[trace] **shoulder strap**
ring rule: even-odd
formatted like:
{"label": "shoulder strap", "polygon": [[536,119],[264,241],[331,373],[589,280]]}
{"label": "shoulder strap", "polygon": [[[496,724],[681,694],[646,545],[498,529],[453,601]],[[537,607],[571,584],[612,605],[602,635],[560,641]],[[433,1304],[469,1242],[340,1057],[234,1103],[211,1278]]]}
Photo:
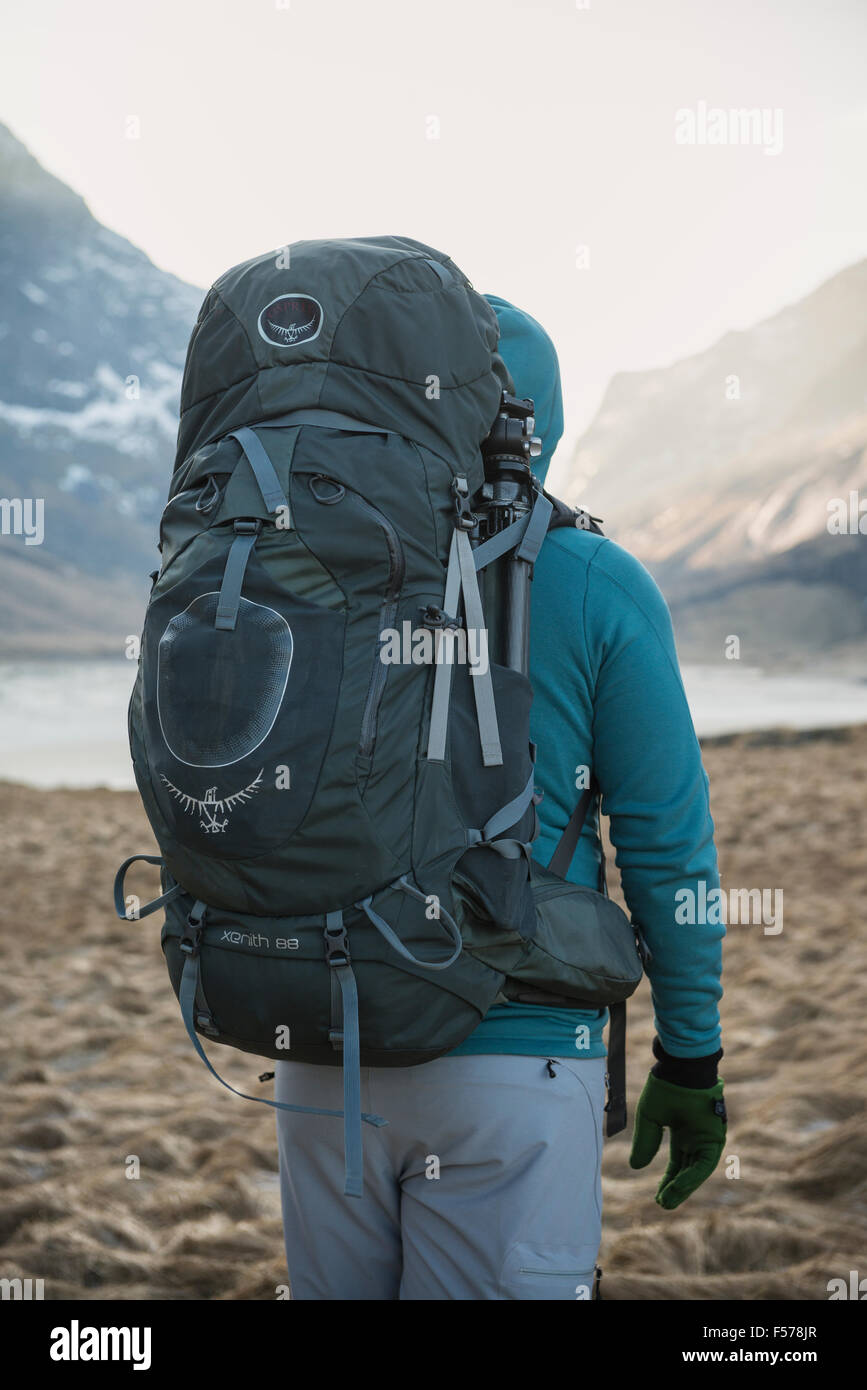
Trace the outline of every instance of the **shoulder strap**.
{"label": "shoulder strap", "polygon": [[543,495],[552,505],[552,511],[548,526],[548,531],[565,527],[569,527],[591,531],[596,534],[603,535],[601,528],[601,519],[593,516],[585,510],[580,508],[572,508],[543,489]]}
{"label": "shoulder strap", "polygon": [[606,1136],[610,1138],[625,1129],[627,1121],[626,1094],[626,1001],[620,1001],[609,1006],[608,1065],[608,1098],[606,1106]]}
{"label": "shoulder strap", "polygon": [[565,879],[580,838],[581,831],[593,798],[600,790],[594,774],[592,774],[588,787],[583,790],[580,799],[575,807],[547,866],[550,870]]}

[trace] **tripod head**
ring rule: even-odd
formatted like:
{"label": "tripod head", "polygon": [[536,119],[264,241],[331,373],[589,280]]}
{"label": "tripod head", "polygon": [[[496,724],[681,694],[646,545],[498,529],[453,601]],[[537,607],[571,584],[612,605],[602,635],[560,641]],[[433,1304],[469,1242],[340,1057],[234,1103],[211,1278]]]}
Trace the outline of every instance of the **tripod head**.
{"label": "tripod head", "polygon": [[517,398],[503,391],[499,410],[489,433],[481,446],[485,460],[513,458],[521,465],[528,466],[528,459],[539,456],[541,449],[541,441],[535,434],[534,401],[529,398]]}
{"label": "tripod head", "polygon": [[498,412],[488,435],[481,443],[486,480],[473,504],[479,515],[482,537],[489,537],[514,522],[531,507],[538,485],[531,472],[531,460],[541,454],[542,441],[535,433],[534,401],[529,398],[518,398],[503,391]]}

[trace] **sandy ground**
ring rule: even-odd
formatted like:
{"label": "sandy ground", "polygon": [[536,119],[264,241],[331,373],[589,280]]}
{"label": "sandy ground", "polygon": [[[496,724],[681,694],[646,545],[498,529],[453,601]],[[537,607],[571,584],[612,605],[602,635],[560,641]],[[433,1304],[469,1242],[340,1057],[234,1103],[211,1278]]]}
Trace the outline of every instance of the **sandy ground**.
{"label": "sandy ground", "polygon": [[[185,1036],[159,947],[159,916],[124,926],[110,908],[110,882],[120,859],[153,843],[136,795],[105,790],[48,792],[0,783],[3,853],[0,874],[0,1002],[4,1022],[0,1068],[4,1092],[0,1154],[0,1276],[44,1278],[46,1299],[271,1299],[285,1282],[273,1118],[222,1091],[203,1069]],[[867,1030],[864,1019],[867,948],[861,906],[867,894],[867,726],[823,734],[763,734],[705,743],[724,886],[784,888],[784,930],[771,936],[758,925],[730,926],[726,949],[723,1065],[730,1119],[726,1158],[711,1181],[676,1213],[663,1213],[652,1200],[662,1163],[639,1175],[628,1170],[626,1134],[608,1144],[604,1164],[603,1296],[613,1299],[826,1299],[828,1279],[867,1272]],[[630,1009],[630,1103],[634,1104],[649,1064],[652,1029],[648,988],[644,984]],[[257,1060],[217,1048],[224,1073],[233,1084],[256,1089]],[[155,890],[155,871],[145,868],[127,884],[145,899]],[[140,1177],[126,1177],[132,1154],[140,1161]]]}

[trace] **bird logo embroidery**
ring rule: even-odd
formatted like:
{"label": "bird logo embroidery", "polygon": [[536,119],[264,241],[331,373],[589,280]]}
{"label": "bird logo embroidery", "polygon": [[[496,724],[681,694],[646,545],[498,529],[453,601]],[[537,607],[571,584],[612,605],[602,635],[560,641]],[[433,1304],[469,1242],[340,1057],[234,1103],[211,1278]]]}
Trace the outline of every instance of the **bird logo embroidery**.
{"label": "bird logo embroidery", "polygon": [[323,312],[321,304],[311,296],[300,294],[281,296],[273,300],[261,310],[258,320],[258,332],[264,340],[279,347],[291,347],[314,340],[319,334],[323,320]]}
{"label": "bird logo embroidery", "polygon": [[228,796],[218,797],[216,785],[207,789],[202,797],[198,798],[177,788],[165,775],[161,773],[161,779],[184,812],[192,814],[198,813],[200,817],[199,825],[206,834],[224,833],[228,829],[230,813],[239,806],[249,801],[260,788],[264,772],[264,766],[253,781],[245,787]]}

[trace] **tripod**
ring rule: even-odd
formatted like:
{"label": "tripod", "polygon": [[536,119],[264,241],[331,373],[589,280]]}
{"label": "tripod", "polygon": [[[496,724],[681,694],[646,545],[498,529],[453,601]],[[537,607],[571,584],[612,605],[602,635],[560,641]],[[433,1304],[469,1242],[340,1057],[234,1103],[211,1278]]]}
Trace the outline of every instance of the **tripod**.
{"label": "tripod", "polygon": [[[528,398],[520,399],[503,392],[499,410],[489,434],[482,443],[486,480],[473,502],[473,509],[478,518],[477,534],[473,538],[474,544],[482,544],[529,517],[542,490],[531,471],[531,460],[541,454],[541,440],[535,435],[534,402]],[[497,630],[493,636],[492,660],[527,675],[529,664],[529,612],[532,559],[523,558],[517,546],[488,571],[486,612],[498,614]]]}

